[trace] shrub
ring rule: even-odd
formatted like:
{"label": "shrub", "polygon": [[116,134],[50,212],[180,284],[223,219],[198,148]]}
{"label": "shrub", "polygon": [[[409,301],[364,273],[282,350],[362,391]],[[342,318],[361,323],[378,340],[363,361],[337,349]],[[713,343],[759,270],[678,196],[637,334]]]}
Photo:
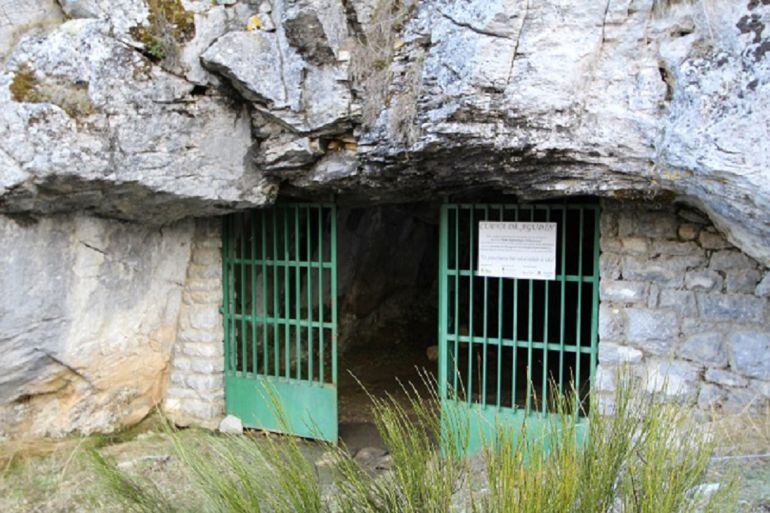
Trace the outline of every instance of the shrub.
{"label": "shrub", "polygon": [[138,41],[144,45],[144,50],[151,60],[163,63],[172,67],[177,64],[179,49],[179,45],[188,42],[194,38],[195,34],[194,14],[185,9],[181,0],[148,0],[147,4],[149,12],[146,25],[135,26],[130,31],[131,35]]}

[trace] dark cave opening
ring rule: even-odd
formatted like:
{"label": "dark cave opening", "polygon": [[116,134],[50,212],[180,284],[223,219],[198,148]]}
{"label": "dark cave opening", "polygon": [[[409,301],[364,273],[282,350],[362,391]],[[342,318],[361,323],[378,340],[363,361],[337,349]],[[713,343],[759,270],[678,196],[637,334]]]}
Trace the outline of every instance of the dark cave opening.
{"label": "dark cave opening", "polygon": [[361,423],[370,421],[368,392],[378,396],[389,394],[403,398],[402,384],[412,383],[421,386],[423,370],[435,375],[437,363],[428,357],[427,349],[438,344],[437,338],[438,218],[439,204],[420,203],[384,205],[360,208],[340,208],[338,212],[339,317],[340,333],[339,415],[343,430],[346,423]]}

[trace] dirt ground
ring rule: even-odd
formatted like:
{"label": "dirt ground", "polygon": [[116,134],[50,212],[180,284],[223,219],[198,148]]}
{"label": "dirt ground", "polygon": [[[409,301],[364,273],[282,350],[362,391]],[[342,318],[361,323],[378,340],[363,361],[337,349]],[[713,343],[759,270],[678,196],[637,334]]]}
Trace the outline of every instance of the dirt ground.
{"label": "dirt ground", "polygon": [[429,360],[424,349],[404,344],[392,344],[385,347],[372,346],[355,348],[342,355],[339,365],[339,386],[338,393],[339,433],[341,438],[353,452],[365,447],[384,447],[374,425],[371,410],[371,400],[368,394],[384,397],[389,394],[402,402],[407,401],[405,389],[414,385],[421,394],[428,394],[424,380],[431,379],[425,369],[435,369],[436,363]]}

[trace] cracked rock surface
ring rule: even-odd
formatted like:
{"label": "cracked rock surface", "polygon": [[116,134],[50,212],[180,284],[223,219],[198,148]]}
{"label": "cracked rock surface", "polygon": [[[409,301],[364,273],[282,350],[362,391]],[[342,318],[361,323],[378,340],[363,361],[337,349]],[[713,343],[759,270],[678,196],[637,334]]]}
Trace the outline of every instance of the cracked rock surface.
{"label": "cracked rock surface", "polygon": [[[33,15],[12,1],[0,4],[3,52],[8,55],[0,77],[0,211],[42,213],[85,209],[110,217],[162,224],[191,215],[200,216],[273,202],[280,187],[295,194],[357,198],[361,201],[418,198],[475,187],[490,187],[526,198],[578,194],[626,197],[661,196],[686,202],[704,210],[731,241],[766,264],[770,262],[770,181],[768,149],[770,53],[770,5],[753,0],[734,2],[676,2],[668,9],[655,8],[653,0],[556,2],[520,0],[302,0],[240,1],[224,6],[201,0],[119,0],[62,0]],[[85,109],[74,109],[61,99],[78,87]]]}
{"label": "cracked rock surface", "polygon": [[152,227],[100,219],[82,215],[58,215],[36,220],[0,217],[4,248],[0,255],[0,348],[0,368],[0,439],[4,436],[59,436],[74,431],[86,433],[110,431],[140,421],[162,398],[170,355],[175,338],[182,289],[189,259],[193,224],[188,220],[159,229]]}

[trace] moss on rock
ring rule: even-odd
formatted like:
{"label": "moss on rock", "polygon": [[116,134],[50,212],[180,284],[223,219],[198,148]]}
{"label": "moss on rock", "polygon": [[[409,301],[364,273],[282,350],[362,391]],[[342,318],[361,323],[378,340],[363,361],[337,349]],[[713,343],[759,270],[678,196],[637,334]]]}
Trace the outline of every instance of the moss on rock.
{"label": "moss on rock", "polygon": [[21,64],[18,69],[9,87],[13,100],[17,102],[34,103],[48,103],[56,105],[65,111],[72,118],[83,117],[94,113],[94,107],[88,94],[88,84],[83,82],[71,83],[59,78],[39,79],[27,64]]}
{"label": "moss on rock", "polygon": [[147,54],[154,62],[173,62],[178,54],[178,46],[194,39],[195,31],[194,14],[186,10],[180,0],[148,0],[149,13],[146,25],[135,26],[130,31],[131,35],[138,41],[143,44]]}
{"label": "moss on rock", "polygon": [[30,101],[29,98],[35,91],[39,84],[32,70],[26,64],[22,64],[17,71],[9,87],[13,99],[17,102],[26,102]]}

